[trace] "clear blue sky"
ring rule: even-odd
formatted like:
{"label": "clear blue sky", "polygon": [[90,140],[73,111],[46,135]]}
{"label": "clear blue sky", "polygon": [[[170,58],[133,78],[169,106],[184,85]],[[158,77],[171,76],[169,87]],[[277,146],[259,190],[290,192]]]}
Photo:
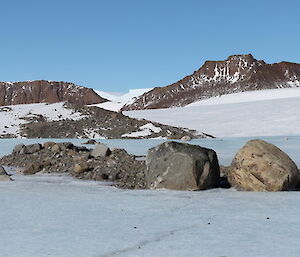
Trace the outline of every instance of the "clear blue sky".
{"label": "clear blue sky", "polygon": [[270,63],[282,61],[300,62],[300,22],[299,17],[300,1],[294,0],[277,1],[265,0],[238,1],[222,0],[181,0],[112,0],[100,1],[84,0],[80,1],[70,0],[10,0],[0,2],[1,13],[0,18],[0,56],[1,60],[0,73],[0,81],[13,81],[43,79],[68,81],[105,91],[126,91],[131,88],[139,88],[161,86],[174,82],[197,69],[207,60],[221,60],[232,54],[251,53],[258,59],[263,59]]}

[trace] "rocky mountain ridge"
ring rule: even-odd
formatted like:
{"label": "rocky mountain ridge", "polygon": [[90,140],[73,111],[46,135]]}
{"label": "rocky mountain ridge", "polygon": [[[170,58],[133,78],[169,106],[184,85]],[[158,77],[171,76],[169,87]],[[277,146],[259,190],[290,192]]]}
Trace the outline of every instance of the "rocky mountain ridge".
{"label": "rocky mountain ridge", "polygon": [[187,76],[181,80],[168,86],[162,87],[157,87],[139,97],[132,103],[124,106],[121,110],[131,110],[152,109],[176,107],[184,106],[196,101],[226,94],[248,91],[267,89],[295,87],[300,87],[300,64],[294,63],[284,62],[269,64],[262,60],[257,60],[250,54],[246,55],[234,55],[230,56],[224,61],[206,61],[202,67],[191,75]]}
{"label": "rocky mountain ridge", "polygon": [[75,85],[74,83],[53,81],[39,80],[34,81],[14,82],[0,82],[0,106],[23,104],[42,103],[53,103],[67,101],[71,103],[75,103],[81,105],[95,104],[102,103],[108,101],[107,99],[101,97],[95,93],[93,89],[88,88],[81,86]]}
{"label": "rocky mountain ridge", "polygon": [[17,105],[7,106],[0,108],[0,119],[2,122],[0,125],[0,138],[84,138],[107,139],[118,138],[129,139],[164,138],[173,138],[180,139],[185,136],[192,138],[206,137],[207,135],[203,134],[199,135],[196,131],[164,125],[159,123],[148,121],[144,119],[136,119],[128,117],[120,113],[110,111],[94,106],[85,106],[68,103],[55,103],[51,104],[41,103],[39,104]]}

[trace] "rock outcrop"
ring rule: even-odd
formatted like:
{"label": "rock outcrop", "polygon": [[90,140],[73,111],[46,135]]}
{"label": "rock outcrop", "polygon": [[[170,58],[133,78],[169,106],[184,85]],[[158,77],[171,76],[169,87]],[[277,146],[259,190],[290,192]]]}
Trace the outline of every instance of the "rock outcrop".
{"label": "rock outcrop", "polygon": [[228,181],[233,186],[244,190],[253,191],[279,191],[296,189],[295,188],[300,179],[300,174],[298,169],[294,162],[290,159],[288,155],[275,146],[262,140],[252,140],[247,142],[245,146],[240,149],[234,158],[228,172]]}
{"label": "rock outcrop", "polygon": [[152,148],[148,151],[146,162],[147,170],[145,177],[147,188],[153,189],[160,188],[164,188],[176,190],[199,190],[213,188],[219,186],[220,171],[217,156],[213,150],[200,147],[200,146],[193,145],[171,141],[163,143],[156,147]]}
{"label": "rock outcrop", "polygon": [[82,105],[94,104],[101,103],[108,101],[95,93],[93,89],[88,88],[76,85],[72,83],[66,82],[62,82],[39,80],[34,81],[16,82],[0,82],[0,106],[21,104],[42,103],[44,102],[47,103],[64,102],[65,101]]}
{"label": "rock outcrop", "polygon": [[[22,125],[21,130],[21,136],[28,138],[109,138],[129,138],[133,139],[140,138],[156,138],[160,137],[178,139],[187,136],[191,138],[205,137],[201,135],[197,135],[196,131],[164,125],[159,123],[131,118],[122,114],[106,110],[93,106],[77,106],[70,104],[66,104],[66,108],[69,108],[77,112],[82,114],[82,119],[72,120],[71,119],[55,121],[51,121],[43,120],[35,121]],[[151,126],[152,130],[147,128]]]}
{"label": "rock outcrop", "polygon": [[227,60],[223,61],[206,61],[203,66],[192,74],[173,84],[163,87],[157,87],[139,97],[132,103],[124,106],[122,110],[134,110],[149,109],[166,108],[186,105],[199,100],[232,93],[255,90],[281,88],[296,87],[300,87],[300,64],[285,62],[270,64],[265,63],[263,60],[257,60],[250,54],[248,55],[237,55],[229,56]]}

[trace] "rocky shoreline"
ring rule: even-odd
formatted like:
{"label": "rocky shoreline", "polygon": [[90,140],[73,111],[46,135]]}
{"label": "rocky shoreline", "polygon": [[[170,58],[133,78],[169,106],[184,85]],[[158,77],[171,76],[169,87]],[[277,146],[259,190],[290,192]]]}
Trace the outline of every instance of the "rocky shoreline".
{"label": "rocky shoreline", "polygon": [[[150,149],[145,160],[137,156],[129,154],[123,149],[110,149],[105,145],[89,139],[86,144],[96,144],[93,149],[82,146],[77,146],[67,142],[61,143],[47,142],[42,145],[37,143],[29,145],[16,145],[11,154],[4,156],[0,159],[0,164],[5,166],[18,167],[17,171],[25,175],[32,175],[38,173],[66,173],[78,179],[110,182],[117,187],[125,189],[156,189],[163,188],[175,190],[202,190],[219,187],[224,188],[234,187],[239,190],[252,191],[286,191],[299,189],[300,171],[292,160],[285,153],[275,146],[262,140],[252,140],[248,142],[237,152],[230,166],[226,167],[219,164],[217,155],[214,150],[194,145],[172,141],[168,141]],[[11,180],[4,170],[0,165],[0,180]]]}
{"label": "rocky shoreline", "polygon": [[25,175],[32,175],[38,173],[67,173],[76,178],[80,179],[102,181],[108,181],[113,183],[120,188],[132,189],[145,188],[144,179],[145,161],[137,160],[136,156],[128,154],[124,149],[110,149],[106,146],[102,144],[97,144],[94,150],[81,146],[76,146],[69,142],[61,143],[47,142],[42,145],[40,144],[25,145],[21,144],[16,146],[11,154],[0,158],[1,165],[17,167],[17,171]]}

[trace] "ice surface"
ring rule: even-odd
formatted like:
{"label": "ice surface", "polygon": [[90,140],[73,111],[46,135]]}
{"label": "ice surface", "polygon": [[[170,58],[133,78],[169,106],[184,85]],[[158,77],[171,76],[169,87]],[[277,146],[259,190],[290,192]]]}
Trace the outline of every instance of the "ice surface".
{"label": "ice surface", "polygon": [[127,191],[95,183],[77,181],[67,178],[45,176],[44,180],[40,177],[31,176],[25,180],[20,178],[13,182],[0,182],[0,248],[2,257],[62,256],[69,257],[150,256],[175,257],[186,256],[240,256],[262,256],[267,257],[298,256],[300,248],[299,243],[300,230],[299,209],[300,194],[298,192],[262,193],[236,192],[232,190],[213,190],[197,192],[178,192],[167,190],[151,191],[147,190]]}
{"label": "ice surface", "polygon": [[217,137],[234,137],[259,136],[299,135],[300,121],[299,108],[300,110],[300,88],[292,88],[290,89],[281,89],[242,93],[219,97],[197,102],[185,107],[164,109],[133,111],[124,112],[125,115],[136,118],[143,118],[169,125],[190,128],[213,135]]}
{"label": "ice surface", "polygon": [[[136,257],[175,257],[195,256],[211,257],[231,256],[248,257],[266,257],[299,256],[299,241],[300,233],[299,210],[300,192],[263,193],[241,192],[230,189],[218,189],[195,192],[185,192],[166,190],[121,190],[102,183],[76,180],[64,174],[23,176],[15,173],[13,182],[0,182],[0,257],[7,257],[50,257],[106,257],[113,256]],[[227,138],[223,139],[210,139],[192,140],[191,143],[215,149],[219,155],[220,163],[229,163],[235,153],[249,138]],[[144,154],[147,149],[165,141],[161,140],[96,140],[112,147],[126,148],[131,153]],[[300,165],[299,149],[300,137],[285,137],[268,137],[264,139],[277,145],[289,154]],[[0,155],[9,153],[15,144],[24,143],[44,142],[50,139],[1,139],[0,144]],[[58,139],[54,141],[71,141],[77,145],[86,140]],[[12,169],[7,172],[13,173]]]}
{"label": "ice surface", "polygon": [[[216,151],[220,164],[225,165],[229,165],[231,162],[236,152],[249,140],[257,138],[265,140],[276,145],[284,151],[293,159],[296,164],[300,167],[300,156],[299,152],[300,140],[300,136],[280,136],[276,137],[250,137],[236,138],[238,137],[230,138],[208,139],[198,139],[189,141],[188,143],[202,146],[203,147],[210,148]],[[97,142],[101,142],[107,145],[111,148],[125,148],[129,153],[137,155],[146,155],[149,148],[154,147],[161,143],[166,142],[166,140],[160,139],[121,139],[96,139]],[[72,139],[68,138],[64,139],[54,139],[0,139],[0,156],[10,154],[15,145],[23,143],[23,144],[42,143],[49,141],[62,142],[71,142],[77,145],[81,145],[82,143],[87,141],[87,139]],[[93,145],[83,145],[92,148],[95,146]]]}

